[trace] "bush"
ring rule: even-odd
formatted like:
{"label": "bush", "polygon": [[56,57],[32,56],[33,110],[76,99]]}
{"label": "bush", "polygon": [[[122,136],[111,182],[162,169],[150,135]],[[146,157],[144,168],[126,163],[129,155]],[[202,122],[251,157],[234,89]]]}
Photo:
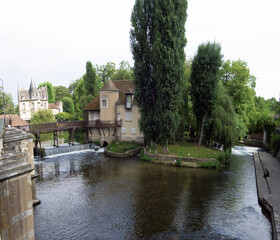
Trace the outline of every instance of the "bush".
{"label": "bush", "polygon": [[55,115],[55,119],[59,122],[60,121],[71,121],[75,118],[74,117],[72,114],[65,112],[61,112],[63,113],[59,113]]}
{"label": "bush", "polygon": [[143,161],[151,162],[152,160],[152,158],[144,154],[144,149],[141,149],[140,155],[140,159]]}
{"label": "bush", "polygon": [[219,161],[215,160],[216,161],[204,162],[199,164],[199,167],[204,168],[219,168],[221,167],[221,163]]}
{"label": "bush", "polygon": [[175,163],[175,166],[182,166],[182,159],[180,158],[178,158]]}
{"label": "bush", "polygon": [[33,114],[31,119],[30,122],[32,124],[40,124],[56,122],[55,118],[51,110],[47,109],[42,109],[44,110],[40,110]]}
{"label": "bush", "polygon": [[274,156],[276,156],[280,149],[280,135],[272,135],[271,139],[270,140],[270,148],[272,149]]}
{"label": "bush", "polygon": [[226,151],[218,157],[218,160],[220,164],[224,165],[228,163],[229,163],[230,158],[231,154],[228,150]]}
{"label": "bush", "polygon": [[141,145],[139,143],[133,142],[122,141],[118,142],[119,141],[113,141],[112,143],[107,146],[106,145],[106,149],[112,152],[119,153],[124,153],[129,150],[134,149],[136,149],[140,147]]}

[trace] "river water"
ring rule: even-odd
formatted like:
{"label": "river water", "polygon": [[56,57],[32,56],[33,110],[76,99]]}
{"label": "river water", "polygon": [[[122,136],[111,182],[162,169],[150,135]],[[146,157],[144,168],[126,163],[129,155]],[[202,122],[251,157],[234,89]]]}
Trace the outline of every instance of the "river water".
{"label": "river water", "polygon": [[251,152],[258,148],[242,147],[236,147],[233,151],[234,155],[229,166],[225,169],[219,170],[197,169],[180,168],[153,164],[141,161],[138,157],[127,159],[117,159],[105,157],[102,151],[87,151],[40,159],[35,162],[35,169],[40,175],[36,182],[37,197],[42,203],[34,208],[35,233],[36,240],[109,239],[247,239],[261,240],[271,239],[271,226],[258,205],[253,161]]}

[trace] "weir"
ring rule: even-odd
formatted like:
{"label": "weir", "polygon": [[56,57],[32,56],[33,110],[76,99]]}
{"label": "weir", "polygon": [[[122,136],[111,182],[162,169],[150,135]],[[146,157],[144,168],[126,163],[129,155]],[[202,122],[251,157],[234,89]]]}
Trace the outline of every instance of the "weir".
{"label": "weir", "polygon": [[38,154],[42,157],[54,155],[79,151],[94,149],[99,149],[99,146],[98,146],[93,143],[88,143],[86,144],[80,144],[69,146],[61,146],[54,148],[41,148],[39,151],[40,154]]}

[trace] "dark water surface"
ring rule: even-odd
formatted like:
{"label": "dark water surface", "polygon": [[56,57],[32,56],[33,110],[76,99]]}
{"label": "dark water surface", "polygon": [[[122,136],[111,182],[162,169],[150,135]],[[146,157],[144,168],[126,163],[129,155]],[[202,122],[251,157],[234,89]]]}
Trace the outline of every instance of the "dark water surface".
{"label": "dark water surface", "polygon": [[248,150],[257,150],[252,148],[239,148],[234,151],[235,155],[227,169],[219,170],[191,169],[157,165],[140,161],[138,157],[127,159],[115,159],[105,157],[103,152],[90,151],[54,157],[46,158],[35,162],[35,167],[40,176],[37,180],[37,198],[41,200],[41,204],[34,208],[35,234],[36,240],[109,239],[247,239],[261,240],[271,239],[271,227],[269,222],[262,213],[257,201],[256,186],[252,156],[248,154]]}

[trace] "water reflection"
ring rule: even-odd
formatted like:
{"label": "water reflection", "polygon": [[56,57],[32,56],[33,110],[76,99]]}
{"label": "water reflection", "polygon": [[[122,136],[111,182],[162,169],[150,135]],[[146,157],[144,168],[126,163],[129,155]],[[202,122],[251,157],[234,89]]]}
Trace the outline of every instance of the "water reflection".
{"label": "water reflection", "polygon": [[49,158],[41,161],[37,161],[35,167],[40,176],[37,182],[37,196],[43,203],[34,209],[36,239],[199,239],[203,238],[208,239],[270,239],[270,225],[268,221],[262,214],[257,202],[256,190],[252,157],[244,156],[234,157],[228,169],[219,170],[189,169],[163,166],[142,162],[137,158],[132,158],[126,160],[107,158],[102,153],[86,152],[82,153]]}

